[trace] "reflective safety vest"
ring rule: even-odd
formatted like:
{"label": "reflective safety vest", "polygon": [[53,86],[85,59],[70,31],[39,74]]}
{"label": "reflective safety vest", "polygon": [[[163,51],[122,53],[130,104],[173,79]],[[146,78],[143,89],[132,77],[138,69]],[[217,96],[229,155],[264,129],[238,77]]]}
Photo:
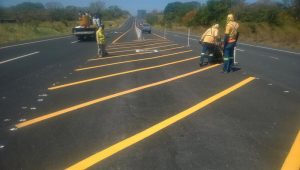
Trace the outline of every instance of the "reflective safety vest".
{"label": "reflective safety vest", "polygon": [[239,29],[239,24],[237,22],[231,21],[228,23],[227,23],[226,27],[225,34],[228,34],[229,36],[228,43],[231,43],[236,41],[237,31],[238,27]]}
{"label": "reflective safety vest", "polygon": [[206,30],[206,31],[202,36],[200,41],[208,43],[216,43],[216,40],[219,35],[219,32],[217,28],[214,28],[212,27]]}
{"label": "reflective safety vest", "polygon": [[102,29],[98,29],[97,33],[96,31],[96,37],[98,45],[99,44],[105,44],[105,37],[104,30]]}

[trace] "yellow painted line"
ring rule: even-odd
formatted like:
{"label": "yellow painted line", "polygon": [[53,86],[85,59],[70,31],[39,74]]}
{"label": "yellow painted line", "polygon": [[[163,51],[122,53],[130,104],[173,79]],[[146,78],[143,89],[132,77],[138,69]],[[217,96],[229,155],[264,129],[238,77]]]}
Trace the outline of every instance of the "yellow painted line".
{"label": "yellow painted line", "polygon": [[[158,40],[162,40],[160,39],[145,39],[143,41]],[[142,41],[140,40],[132,40],[135,41]]]}
{"label": "yellow painted line", "polygon": [[[139,48],[137,49],[144,50],[149,50],[162,48],[167,47],[174,46],[178,46],[178,44],[167,44],[169,45],[157,46],[149,48],[141,48],[143,49]],[[108,52],[111,54],[119,53],[126,52],[130,52],[130,51],[134,52],[137,50],[135,49],[131,49],[129,50],[116,51]]]}
{"label": "yellow painted line", "polygon": [[199,59],[199,56],[197,56],[195,57],[189,58],[181,60],[179,60],[172,62],[159,65],[151,66],[152,67],[147,67],[131,70],[123,72],[111,74],[103,76],[87,79],[70,83],[60,85],[56,86],[54,86],[47,89],[50,90],[55,90],[68,87],[77,85],[86,83],[103,79],[113,77],[127,74],[137,72],[163,67],[180,63],[196,59]]}
{"label": "yellow painted line", "polygon": [[112,44],[116,43],[116,42],[129,32],[131,29],[130,27],[130,29],[121,35],[116,39],[112,42]]}
{"label": "yellow painted line", "polygon": [[180,54],[191,52],[193,51],[191,50],[186,50],[188,51],[183,51],[175,53],[171,53],[169,54],[163,55],[152,57],[139,59],[133,60],[129,60],[121,62],[117,62],[108,64],[100,65],[93,66],[77,69],[74,71],[82,71],[92,69],[104,67],[115,65],[127,63],[142,61],[155,59],[160,58],[171,56],[175,55]]}
{"label": "yellow painted line", "polygon": [[185,118],[198,111],[208,105],[218,100],[236,90],[244,86],[249,83],[255,79],[254,77],[250,77],[224,90],[193,106],[179,113],[152,126],[147,129],[136,134],[111,146],[94,154],[83,160],[65,169],[67,170],[71,170],[86,169],[117,153],[118,152],[125,149],[134,144],[141,141],[150,136]]}
{"label": "yellow painted line", "polygon": [[288,155],[281,169],[282,170],[300,170],[300,131],[298,131],[298,134],[296,138]]}
{"label": "yellow painted line", "polygon": [[157,34],[154,33],[152,34],[163,39],[165,39],[165,38]]}
{"label": "yellow painted line", "polygon": [[164,84],[183,78],[194,75],[195,74],[211,69],[220,65],[221,64],[216,64],[207,67],[190,72],[167,79],[153,83],[141,86],[131,89],[123,91],[110,95],[96,99],[86,102],[76,105],[57,111],[50,113],[44,115],[21,123],[14,125],[18,128],[22,128],[41,122],[46,120],[52,118],[59,116],[63,114],[69,113],[73,111],[93,105],[107,100],[121,96],[128,94],[146,89],[152,87],[158,86]]}
{"label": "yellow painted line", "polygon": [[134,42],[129,42],[117,43],[109,45],[108,47],[118,47],[131,45],[135,45],[148,43],[157,42],[171,42],[168,40],[154,40],[150,41],[146,41]]}
{"label": "yellow painted line", "polygon": [[130,45],[123,47],[117,47],[111,48],[107,48],[107,50],[111,50],[118,49],[118,50],[122,49],[126,49],[130,48],[131,49],[137,47],[147,47],[156,45],[165,44],[170,44],[170,42],[164,41],[165,42],[161,42],[149,44],[144,44]]}
{"label": "yellow painted line", "polygon": [[[103,60],[115,58],[125,57],[129,56],[133,56],[143,54],[149,54],[149,52],[142,52],[138,53],[132,53],[119,55],[110,57],[98,58],[90,59],[87,61],[92,61]],[[176,47],[167,49],[159,50],[159,52],[161,52],[173,50],[177,49],[184,48],[184,46],[179,46],[181,47]]]}

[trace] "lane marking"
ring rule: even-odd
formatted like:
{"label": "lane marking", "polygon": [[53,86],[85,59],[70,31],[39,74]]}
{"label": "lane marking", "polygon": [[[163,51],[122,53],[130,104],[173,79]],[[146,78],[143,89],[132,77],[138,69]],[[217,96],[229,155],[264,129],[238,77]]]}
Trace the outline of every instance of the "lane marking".
{"label": "lane marking", "polygon": [[297,135],[295,140],[287,157],[284,162],[283,166],[282,166],[281,170],[299,170],[300,168],[300,131],[298,131],[298,135]]}
{"label": "lane marking", "polygon": [[[176,44],[170,44],[162,46],[157,46],[149,48],[145,48],[142,50],[147,50],[158,49],[166,47],[175,46],[179,46]],[[133,52],[137,50],[135,49],[131,49],[129,50],[115,51],[108,52],[111,54],[118,53],[127,52],[131,52],[129,51]]]}
{"label": "lane marking", "polygon": [[215,64],[210,66],[190,72],[183,74],[170,78],[156,82],[149,84],[148,84],[131,89],[123,91],[110,95],[96,99],[86,102],[76,105],[57,111],[43,115],[44,116],[37,117],[15,125],[16,128],[22,128],[41,122],[51,118],[53,118],[66,113],[69,113],[76,110],[89,106],[114,98],[128,94],[146,89],[152,87],[158,86],[164,84],[193,75],[219,66],[221,64]]}
{"label": "lane marking", "polygon": [[276,60],[280,60],[279,59],[278,57],[268,56],[268,57]]}
{"label": "lane marking", "polygon": [[93,78],[91,78],[83,80],[70,83],[60,85],[56,86],[54,86],[47,89],[49,90],[55,90],[63,88],[77,85],[86,83],[103,79],[107,78],[112,77],[123,75],[131,73],[143,71],[152,69],[159,68],[163,67],[180,63],[196,59],[199,59],[199,56],[194,56],[196,57],[186,58],[188,59],[179,60],[172,62],[167,63],[153,66],[147,67],[131,70],[126,71],[112,74],[107,75]]}
{"label": "lane marking", "polygon": [[3,49],[14,47],[26,45],[31,44],[43,42],[55,40],[59,39],[68,38],[72,36],[63,36],[65,37],[61,37],[49,39],[44,40],[36,41],[25,43],[13,45],[1,47],[0,46],[0,50]]}
{"label": "lane marking", "polygon": [[71,42],[71,44],[78,43],[80,41],[78,40],[76,41]]}
{"label": "lane marking", "polygon": [[238,51],[244,52],[246,50],[236,48],[237,52]]}
{"label": "lane marking", "polygon": [[0,62],[0,64],[2,64],[12,61],[27,57],[33,55],[40,53],[41,52],[37,51],[29,54],[24,55],[14,58],[3,61]]}
{"label": "lane marking", "polygon": [[111,43],[114,44],[125,35],[132,29],[130,27],[129,30],[128,30],[124,33],[121,35],[116,39]]}
{"label": "lane marking", "polygon": [[[103,60],[115,58],[125,57],[129,56],[133,56],[143,54],[147,54],[147,52],[143,52],[139,53],[132,53],[120,55],[110,57],[98,58],[89,59],[88,62],[92,61]],[[183,46],[178,47],[172,48],[160,50],[160,52],[168,51],[182,48],[186,48]]]}
{"label": "lane marking", "polygon": [[65,169],[67,170],[71,170],[86,169],[119,152],[131,146],[164,129],[174,124],[207,106],[240,88],[246,85],[255,79],[254,77],[250,77],[222,91],[191,107],[185,110],[154,125],[136,134],[113,145],[94,154],[67,168]]}
{"label": "lane marking", "polygon": [[[158,41],[162,39],[144,39],[143,41],[155,40],[159,40]],[[132,40],[135,41],[141,41],[139,40]]]}
{"label": "lane marking", "polygon": [[169,41],[165,41],[165,40],[163,41],[152,41],[144,42],[130,43],[115,45],[111,45],[107,47],[109,48],[122,48],[130,46],[146,45],[148,44],[146,43],[172,43]]}
{"label": "lane marking", "polygon": [[158,42],[160,43],[146,44],[141,44],[131,45],[123,47],[108,48],[106,49],[108,50],[121,49],[125,49],[139,47],[145,47],[157,45],[164,44],[168,44],[172,42]]}
{"label": "lane marking", "polygon": [[153,33],[152,34],[160,38],[165,39],[167,39],[157,34]]}
{"label": "lane marking", "polygon": [[77,69],[74,71],[81,71],[93,69],[98,68],[109,66],[122,64],[127,63],[136,62],[140,61],[151,60],[159,58],[161,58],[174,55],[181,54],[185,53],[192,52],[192,50],[186,50],[188,51],[183,51],[175,53],[171,53],[169,54],[152,57],[139,59],[131,60],[130,60],[119,62],[112,63],[108,64],[101,65],[91,66]]}

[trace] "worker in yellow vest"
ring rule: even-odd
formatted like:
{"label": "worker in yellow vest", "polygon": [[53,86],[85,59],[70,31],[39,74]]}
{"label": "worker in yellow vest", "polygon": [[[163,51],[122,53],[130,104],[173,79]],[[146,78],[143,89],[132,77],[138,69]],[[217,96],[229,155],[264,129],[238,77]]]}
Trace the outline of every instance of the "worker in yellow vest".
{"label": "worker in yellow vest", "polygon": [[[199,41],[200,44],[202,44],[202,49],[200,57],[200,61],[199,65],[202,66],[204,61],[204,58],[213,57],[214,50],[216,49],[216,46],[220,38],[219,35],[219,24],[214,24],[214,25],[206,30]],[[208,61],[209,63],[209,58]]]}
{"label": "worker in yellow vest", "polygon": [[98,57],[104,57],[105,55],[109,55],[108,54],[105,48],[106,48],[106,39],[104,31],[104,25],[102,24],[99,28],[96,33],[96,37],[98,48]]}
{"label": "worker in yellow vest", "polygon": [[223,60],[224,60],[223,72],[227,72],[228,74],[231,70],[232,72],[234,50],[235,47],[239,36],[239,32],[238,31],[239,25],[238,23],[234,21],[234,17],[233,14],[229,14],[227,17],[227,23],[225,31],[224,40],[224,56]]}

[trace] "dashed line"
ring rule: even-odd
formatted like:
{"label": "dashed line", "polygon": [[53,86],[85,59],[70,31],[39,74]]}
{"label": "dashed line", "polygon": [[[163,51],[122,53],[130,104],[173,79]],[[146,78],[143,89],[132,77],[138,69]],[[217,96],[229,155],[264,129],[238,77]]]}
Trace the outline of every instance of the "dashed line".
{"label": "dashed line", "polygon": [[79,41],[78,40],[76,41],[71,42],[71,44],[78,43]]}
{"label": "dashed line", "polygon": [[34,55],[39,53],[41,52],[37,51],[32,53],[24,55],[18,57],[3,61],[0,62],[0,64],[8,63],[9,62],[23,58]]}
{"label": "dashed line", "polygon": [[191,107],[175,115],[156,124],[132,136],[113,145],[96,153],[81,161],[65,169],[67,170],[71,170],[86,169],[119,152],[145,139],[166,128],[175,123],[180,121],[194,113],[218,100],[240,88],[246,85],[255,79],[253,78],[255,77],[250,77],[222,91]]}
{"label": "dashed line", "polygon": [[15,127],[19,128],[23,128],[32,125],[58,116],[64,114],[69,113],[76,110],[102,102],[107,100],[121,96],[128,94],[146,89],[152,87],[158,86],[164,84],[193,75],[219,66],[221,64],[216,64],[207,67],[190,72],[183,74],[167,79],[153,83],[141,86],[131,89],[123,91],[110,95],[96,99],[86,102],[66,108],[61,110],[46,114],[42,116],[31,119],[21,123],[16,124]]}

